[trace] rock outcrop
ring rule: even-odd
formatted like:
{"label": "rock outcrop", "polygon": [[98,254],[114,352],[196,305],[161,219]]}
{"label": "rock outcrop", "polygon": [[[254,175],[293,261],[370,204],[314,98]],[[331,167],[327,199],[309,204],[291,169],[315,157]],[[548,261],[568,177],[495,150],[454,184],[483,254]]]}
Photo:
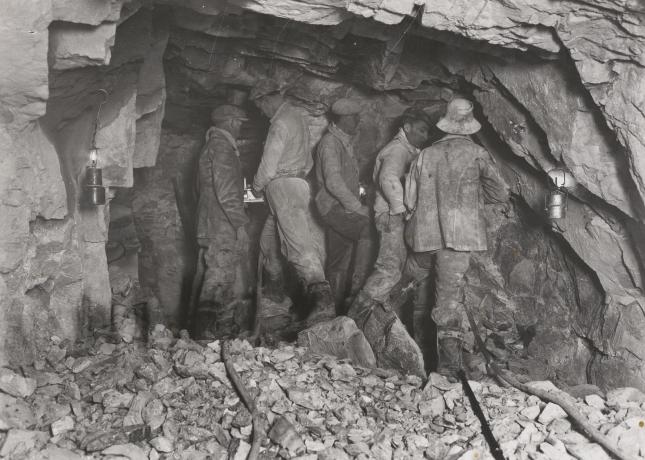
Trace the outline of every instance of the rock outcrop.
{"label": "rock outcrop", "polygon": [[[471,291],[477,299],[482,286],[495,287],[494,311],[516,314],[511,327],[528,327],[540,320],[550,332],[531,341],[527,347],[555,358],[557,351],[551,344],[564,339],[570,360],[545,359],[568,379],[586,362],[599,383],[610,386],[628,383],[643,388],[644,265],[645,177],[644,7],[636,1],[590,2],[531,0],[465,2],[412,0],[375,2],[360,0],[346,2],[286,0],[241,3],[162,0],[147,2],[115,0],[78,5],[68,0],[19,2],[7,0],[0,7],[0,218],[0,362],[29,360],[52,334],[74,339],[83,328],[108,326],[111,304],[105,247],[110,209],[90,207],[83,198],[84,172],[102,87],[110,93],[99,120],[96,141],[106,186],[135,188],[132,211],[143,245],[142,266],[152,278],[148,284],[170,317],[179,315],[183,272],[191,263],[183,261],[185,239],[171,181],[185,151],[199,148],[197,134],[182,145],[164,141],[175,135],[160,128],[164,117],[171,124],[187,117],[207,119],[208,106],[224,101],[227,86],[250,87],[268,78],[287,86],[310,114],[315,141],[325,127],[324,107],[339,96],[359,97],[366,111],[355,145],[364,178],[369,178],[374,154],[392,136],[398,116],[410,105],[428,106],[436,116],[451,93],[465,93],[477,101],[487,125],[482,140],[494,154],[516,196],[516,216],[489,215],[503,239],[496,235],[495,252],[473,261]],[[561,164],[571,169],[579,185],[570,195],[568,216],[550,231],[539,217],[547,187],[544,171]],[[257,160],[263,126],[247,137],[248,171]],[[531,284],[531,278],[556,281],[548,293]],[[151,220],[163,215],[167,234]],[[166,97],[174,106],[166,111]]]}

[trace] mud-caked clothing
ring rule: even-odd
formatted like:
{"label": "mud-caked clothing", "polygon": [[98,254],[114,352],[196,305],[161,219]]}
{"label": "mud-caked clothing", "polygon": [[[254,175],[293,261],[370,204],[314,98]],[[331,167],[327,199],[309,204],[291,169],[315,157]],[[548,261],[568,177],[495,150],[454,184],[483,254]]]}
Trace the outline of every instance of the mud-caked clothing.
{"label": "mud-caked clothing", "polygon": [[199,289],[197,313],[202,314],[206,312],[215,316],[216,322],[220,327],[227,328],[231,326],[235,310],[235,300],[243,298],[248,288],[248,278],[247,247],[237,240],[237,230],[248,222],[243,203],[243,179],[237,146],[234,138],[226,131],[216,128],[210,128],[206,136],[206,143],[200,155],[198,173],[196,180],[198,195],[196,237],[200,249],[197,263],[201,265],[196,272],[201,275],[201,285]]}
{"label": "mud-caked clothing", "polygon": [[376,197],[374,206],[375,216],[375,223],[379,236],[379,253],[373,271],[365,283],[363,290],[370,297],[381,302],[385,301],[390,291],[400,279],[407,255],[407,251],[404,239],[404,213],[406,209],[404,202],[404,179],[411,163],[419,153],[419,149],[413,146],[408,140],[402,128],[394,139],[383,148],[377,156],[373,176],[374,182],[377,186]]}
{"label": "mud-caked clothing", "polygon": [[406,270],[419,280],[433,267],[430,260],[434,259],[435,282],[435,305],[431,315],[437,326],[438,338],[453,337],[462,339],[465,330],[463,300],[464,275],[468,269],[472,251],[485,251],[487,247],[484,203],[504,203],[508,198],[507,186],[492,162],[489,153],[466,136],[448,135],[422,151],[412,166],[406,181],[406,204],[414,212],[406,228],[406,240],[412,251]]}
{"label": "mud-caked clothing", "polygon": [[264,191],[271,214],[267,219],[262,232],[260,245],[269,277],[276,279],[281,276],[281,263],[277,256],[276,233],[279,237],[281,252],[294,267],[300,279],[306,284],[325,281],[324,268],[324,244],[322,231],[315,222],[310,210],[311,198],[310,186],[305,178],[314,165],[309,143],[309,129],[302,113],[288,103],[284,103],[272,118],[261,161],[254,179],[254,189],[259,192]]}
{"label": "mud-caked clothing", "polygon": [[339,307],[347,293],[348,275],[353,255],[356,257],[351,291],[355,291],[360,288],[365,278],[369,262],[369,244],[360,244],[361,251],[355,251],[356,243],[361,239],[369,239],[369,217],[359,213],[361,207],[358,163],[354,155],[350,136],[332,124],[318,144],[315,160],[315,172],[317,191],[315,202],[319,213],[326,226],[327,257],[326,272]]}
{"label": "mud-caked clothing", "polygon": [[456,135],[447,135],[422,152],[412,166],[406,182],[406,205],[415,210],[406,228],[406,240],[412,250],[420,252],[449,248],[459,251],[483,251],[487,249],[486,230],[486,222],[484,216],[484,203],[502,203],[508,200],[508,187],[493,164],[489,153],[466,136]]}

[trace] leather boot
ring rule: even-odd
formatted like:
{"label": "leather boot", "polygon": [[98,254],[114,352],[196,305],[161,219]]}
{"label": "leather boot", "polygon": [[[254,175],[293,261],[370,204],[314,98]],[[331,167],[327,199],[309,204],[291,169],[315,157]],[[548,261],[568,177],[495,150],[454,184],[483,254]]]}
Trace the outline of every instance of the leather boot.
{"label": "leather boot", "polygon": [[307,327],[310,327],[318,323],[334,319],[336,315],[334,301],[329,283],[326,281],[314,283],[307,286],[307,295],[309,303],[312,307],[312,310],[306,320]]}
{"label": "leather boot", "polygon": [[461,340],[455,337],[444,337],[438,339],[438,358],[437,373],[445,376],[452,380],[456,381],[457,377],[457,373],[462,367],[462,344]]}

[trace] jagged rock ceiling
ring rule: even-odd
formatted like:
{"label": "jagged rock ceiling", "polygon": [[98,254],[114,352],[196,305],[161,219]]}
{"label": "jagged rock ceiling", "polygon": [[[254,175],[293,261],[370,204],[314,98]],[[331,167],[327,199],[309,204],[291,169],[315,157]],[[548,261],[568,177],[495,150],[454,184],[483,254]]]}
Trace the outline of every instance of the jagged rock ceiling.
{"label": "jagged rock ceiling", "polygon": [[[111,93],[96,139],[105,163],[106,185],[131,188],[134,168],[155,166],[165,110],[166,84],[162,59],[165,52],[166,68],[206,94],[224,83],[251,86],[262,78],[275,78],[301,91],[314,104],[325,103],[357,85],[375,117],[384,125],[415,101],[441,103],[444,88],[470,93],[477,101],[489,125],[489,148],[499,151],[518,196],[536,212],[541,212],[546,183],[541,172],[564,162],[582,185],[573,193],[568,218],[560,223],[559,238],[593,271],[605,296],[600,321],[580,336],[595,335],[595,347],[626,362],[643,387],[642,362],[645,358],[643,281],[645,198],[645,6],[636,0],[628,1],[433,1],[240,1],[232,5],[225,0],[92,1],[82,7],[70,0],[8,0],[0,6],[0,30],[0,145],[0,212],[5,217],[0,223],[0,335],[8,337],[35,331],[55,318],[63,335],[73,337],[90,308],[109,312],[110,295],[104,249],[107,233],[107,213],[82,206],[80,183],[96,99],[91,92],[105,86]],[[386,134],[376,132],[363,147],[362,164],[366,168]],[[37,326],[25,326],[42,305],[48,305]],[[280,60],[282,66],[271,66],[268,57]]]}

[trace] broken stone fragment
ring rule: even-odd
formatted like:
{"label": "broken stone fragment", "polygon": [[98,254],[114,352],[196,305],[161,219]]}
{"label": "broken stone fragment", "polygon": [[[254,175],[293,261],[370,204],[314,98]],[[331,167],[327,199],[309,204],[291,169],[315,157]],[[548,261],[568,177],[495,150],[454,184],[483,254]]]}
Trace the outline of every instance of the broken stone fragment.
{"label": "broken stone fragment", "polygon": [[34,414],[30,406],[24,401],[2,393],[0,393],[0,431],[6,431],[12,428],[26,429],[32,427],[36,422]]}
{"label": "broken stone fragment", "polygon": [[620,388],[607,392],[607,405],[611,407],[623,408],[638,407],[645,402],[645,394],[635,388],[628,387],[624,388]]}
{"label": "broken stone fragment", "polygon": [[33,431],[18,429],[12,429],[7,432],[6,437],[2,446],[0,449],[0,457],[9,458],[21,458],[31,451],[39,449],[47,442],[47,433],[40,431]]}
{"label": "broken stone fragment", "polygon": [[302,331],[298,335],[298,345],[309,348],[313,353],[328,354],[333,355],[341,359],[347,358],[357,365],[365,367],[376,367],[376,361],[374,354],[370,346],[362,332],[356,325],[352,319],[344,316],[340,316],[331,321],[324,322]]}
{"label": "broken stone fragment", "polygon": [[66,416],[61,419],[51,424],[51,432],[54,437],[58,435],[74,429],[75,424],[73,418],[70,416]]}
{"label": "broken stone fragment", "polygon": [[30,396],[35,390],[37,386],[37,383],[35,379],[22,377],[9,369],[5,368],[0,368],[0,391],[16,397],[23,398]]}
{"label": "broken stone fragment", "polygon": [[285,418],[279,415],[275,420],[273,425],[268,433],[269,438],[275,443],[288,451],[293,455],[297,455],[302,453],[305,451],[306,447],[300,436],[291,423]]}
{"label": "broken stone fragment", "polygon": [[547,425],[556,419],[561,418],[566,418],[567,416],[566,412],[562,408],[556,404],[552,403],[548,403],[544,408],[538,418],[538,422],[542,423],[543,425]]}
{"label": "broken stone fragment", "polygon": [[110,456],[124,457],[130,460],[148,460],[147,456],[142,448],[132,443],[126,443],[110,446],[100,452],[106,456]]}
{"label": "broken stone fragment", "polygon": [[168,439],[163,436],[159,436],[154,438],[149,441],[150,445],[155,448],[159,452],[168,453],[173,451],[174,449],[172,441]]}

